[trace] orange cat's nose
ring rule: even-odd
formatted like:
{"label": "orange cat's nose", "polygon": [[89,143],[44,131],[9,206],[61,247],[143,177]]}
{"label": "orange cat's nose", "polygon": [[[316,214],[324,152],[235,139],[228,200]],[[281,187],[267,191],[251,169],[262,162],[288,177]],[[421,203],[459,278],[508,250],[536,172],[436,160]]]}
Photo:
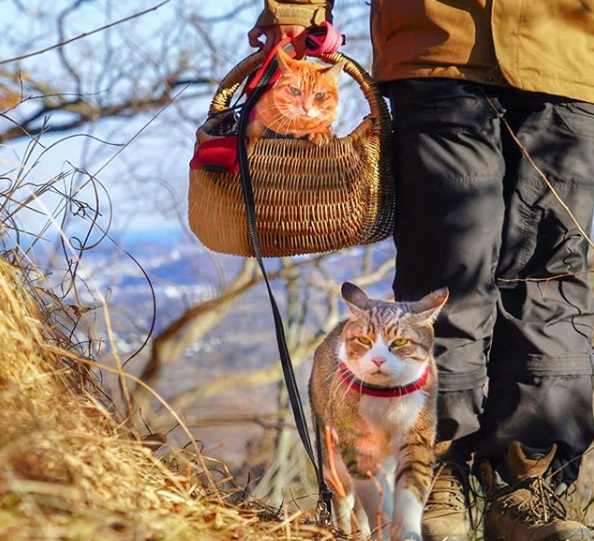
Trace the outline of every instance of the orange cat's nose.
{"label": "orange cat's nose", "polygon": [[375,357],[370,360],[379,368],[386,362],[386,359],[382,357]]}

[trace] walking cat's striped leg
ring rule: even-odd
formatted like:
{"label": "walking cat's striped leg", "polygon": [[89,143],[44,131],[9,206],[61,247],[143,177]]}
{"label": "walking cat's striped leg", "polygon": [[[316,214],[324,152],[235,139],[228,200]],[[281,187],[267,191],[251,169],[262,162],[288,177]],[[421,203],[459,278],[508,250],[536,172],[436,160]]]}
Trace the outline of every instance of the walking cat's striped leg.
{"label": "walking cat's striped leg", "polygon": [[394,507],[391,535],[394,541],[411,540],[422,541],[421,523],[424,507],[430,491],[433,472],[434,456],[431,442],[422,438],[417,442],[406,444],[401,449],[401,458],[396,469],[395,484],[393,497]]}

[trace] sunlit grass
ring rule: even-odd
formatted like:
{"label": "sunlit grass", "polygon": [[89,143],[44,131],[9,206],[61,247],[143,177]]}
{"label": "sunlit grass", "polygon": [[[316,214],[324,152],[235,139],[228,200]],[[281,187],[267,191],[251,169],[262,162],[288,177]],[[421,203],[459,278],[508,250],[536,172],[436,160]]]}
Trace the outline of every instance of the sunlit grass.
{"label": "sunlit grass", "polygon": [[221,490],[208,464],[220,469],[220,465],[193,452],[172,449],[159,458],[113,409],[112,404],[103,397],[87,368],[90,361],[57,346],[51,329],[44,324],[45,315],[27,291],[26,280],[19,269],[0,259],[0,344],[0,515],[0,539],[14,540],[53,539],[109,540],[138,539],[165,540],[294,539],[331,538],[330,532],[313,526],[301,512],[291,517],[287,511],[267,509],[264,505],[247,501],[227,481]]}

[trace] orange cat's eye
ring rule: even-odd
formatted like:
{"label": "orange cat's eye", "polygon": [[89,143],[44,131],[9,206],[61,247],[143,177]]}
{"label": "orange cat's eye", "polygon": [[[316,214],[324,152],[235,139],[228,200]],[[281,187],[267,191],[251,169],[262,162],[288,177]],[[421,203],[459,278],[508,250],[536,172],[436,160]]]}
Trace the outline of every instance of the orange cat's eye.
{"label": "orange cat's eye", "polygon": [[301,95],[301,91],[298,88],[294,87],[290,87],[290,91],[292,95],[296,96],[300,96]]}
{"label": "orange cat's eye", "polygon": [[357,341],[361,344],[367,346],[371,346],[372,344],[371,340],[368,338],[364,336],[359,336],[358,338],[357,336]]}
{"label": "orange cat's eye", "polygon": [[396,339],[392,341],[391,346],[394,347],[401,347],[405,345],[409,342],[409,340],[405,338],[396,338]]}
{"label": "orange cat's eye", "polygon": [[319,93],[316,93],[314,97],[315,97],[316,100],[324,100],[326,97],[326,93],[321,92],[317,92]]}

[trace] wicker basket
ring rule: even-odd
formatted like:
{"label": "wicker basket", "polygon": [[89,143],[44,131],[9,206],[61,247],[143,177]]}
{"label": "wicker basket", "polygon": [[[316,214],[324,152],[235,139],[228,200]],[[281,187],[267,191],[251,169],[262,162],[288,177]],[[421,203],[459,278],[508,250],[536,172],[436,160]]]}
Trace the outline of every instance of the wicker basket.
{"label": "wicker basket", "polygon": [[[390,119],[387,107],[379,91],[367,73],[352,60],[339,52],[319,57],[327,63],[345,62],[344,71],[357,81],[370,107],[370,113],[348,136],[336,138],[326,145],[317,146],[306,140],[261,138],[256,144],[249,161],[256,212],[256,223],[262,255],[266,257],[276,257],[333,251],[383,240],[392,235],[394,215],[394,186],[392,177],[389,139],[390,135]],[[253,256],[248,231],[244,197],[239,175],[207,168],[191,168],[189,192],[189,225],[204,245],[214,251],[241,256]],[[232,97],[245,79],[261,65],[264,57],[257,52],[240,63],[222,81],[211,103],[209,118],[197,133],[210,138],[224,136],[230,115],[224,114],[229,108]]]}

